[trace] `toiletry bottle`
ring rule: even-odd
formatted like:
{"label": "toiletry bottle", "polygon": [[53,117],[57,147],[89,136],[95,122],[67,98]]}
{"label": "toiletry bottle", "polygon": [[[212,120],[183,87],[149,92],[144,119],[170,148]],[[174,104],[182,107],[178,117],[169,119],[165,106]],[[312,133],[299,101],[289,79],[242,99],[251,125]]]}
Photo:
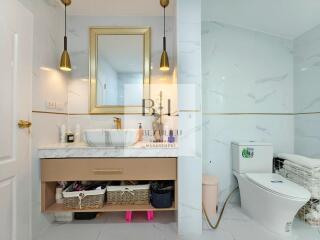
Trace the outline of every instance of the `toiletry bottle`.
{"label": "toiletry bottle", "polygon": [[169,131],[168,142],[170,143],[174,143],[175,142],[175,138],[173,134],[173,130],[171,130]]}
{"label": "toiletry bottle", "polygon": [[142,126],[141,122],[140,124],[139,122],[138,136],[138,141],[141,142],[143,141],[144,136],[144,132]]}
{"label": "toiletry bottle", "polygon": [[75,137],[73,133],[72,132],[68,132],[67,135],[67,143],[74,143],[75,139]]}
{"label": "toiletry bottle", "polygon": [[63,202],[63,197],[62,193],[63,189],[61,186],[57,186],[56,189],[56,197],[55,195],[56,203],[58,204],[62,204]]}
{"label": "toiletry bottle", "polygon": [[64,124],[60,126],[60,143],[65,143],[66,141],[66,127]]}
{"label": "toiletry bottle", "polygon": [[76,125],[75,136],[75,142],[77,143],[81,142],[81,131],[80,124],[78,124]]}

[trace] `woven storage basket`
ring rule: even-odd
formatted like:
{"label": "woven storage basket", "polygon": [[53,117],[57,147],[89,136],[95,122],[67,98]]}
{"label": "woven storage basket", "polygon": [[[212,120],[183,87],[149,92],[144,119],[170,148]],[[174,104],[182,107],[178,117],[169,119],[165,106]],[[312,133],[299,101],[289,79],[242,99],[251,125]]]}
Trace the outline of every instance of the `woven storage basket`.
{"label": "woven storage basket", "polygon": [[149,204],[150,194],[150,186],[151,185],[148,184],[144,185],[137,185],[115,186],[108,186],[107,189],[107,204],[121,204],[136,205],[140,205]]}
{"label": "woven storage basket", "polygon": [[69,186],[64,192],[63,190],[63,200],[64,208],[69,209],[98,209],[104,207],[106,188],[99,190],[82,191],[70,192],[70,188],[73,186]]}

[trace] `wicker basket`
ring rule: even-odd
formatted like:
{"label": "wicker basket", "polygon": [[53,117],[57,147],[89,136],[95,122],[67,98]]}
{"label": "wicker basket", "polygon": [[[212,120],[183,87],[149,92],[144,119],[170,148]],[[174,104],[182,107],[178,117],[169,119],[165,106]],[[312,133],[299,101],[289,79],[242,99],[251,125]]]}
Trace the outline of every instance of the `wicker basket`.
{"label": "wicker basket", "polygon": [[63,193],[63,200],[64,208],[69,209],[99,209],[103,207],[104,206],[105,198],[106,188],[105,188],[101,190],[79,191],[75,192],[70,192],[70,188],[73,186],[69,186]]}
{"label": "wicker basket", "polygon": [[146,185],[137,185],[115,186],[108,186],[107,189],[107,204],[121,204],[136,205],[140,205],[149,204],[150,198],[150,185],[148,184]]}

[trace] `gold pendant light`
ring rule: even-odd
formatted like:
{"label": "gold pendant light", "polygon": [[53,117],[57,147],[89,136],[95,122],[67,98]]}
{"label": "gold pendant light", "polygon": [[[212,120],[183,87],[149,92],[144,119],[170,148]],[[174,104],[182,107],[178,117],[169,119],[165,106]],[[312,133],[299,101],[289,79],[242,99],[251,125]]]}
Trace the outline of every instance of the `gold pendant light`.
{"label": "gold pendant light", "polygon": [[166,23],[166,17],[165,13],[166,8],[169,4],[169,0],[160,0],[160,4],[164,9],[164,29],[163,46],[163,51],[161,57],[160,66],[160,70],[163,71],[168,71],[170,70],[169,59],[166,49],[166,29],[165,31]]}
{"label": "gold pendant light", "polygon": [[71,4],[71,0],[61,0],[65,7],[65,28],[64,45],[64,50],[61,57],[60,64],[60,70],[69,72],[70,71],[72,70],[71,63],[68,51],[67,50],[67,44],[66,27],[66,7],[70,5]]}

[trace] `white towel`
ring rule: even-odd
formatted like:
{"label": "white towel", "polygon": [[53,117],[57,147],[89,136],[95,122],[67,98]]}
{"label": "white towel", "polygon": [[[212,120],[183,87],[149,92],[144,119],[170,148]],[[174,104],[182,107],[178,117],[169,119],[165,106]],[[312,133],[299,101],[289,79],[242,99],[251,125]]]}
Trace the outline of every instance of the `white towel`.
{"label": "white towel", "polygon": [[287,154],[283,153],[282,154],[278,154],[278,156],[279,158],[284,159],[290,161],[299,165],[301,165],[310,169],[319,168],[320,168],[320,160],[318,159],[313,159],[298,155],[291,154]]}
{"label": "white towel", "polygon": [[284,161],[284,165],[283,167],[288,170],[293,170],[297,174],[302,176],[303,177],[313,178],[320,182],[320,168],[315,168],[311,169],[304,166],[302,166],[288,160],[286,160]]}

